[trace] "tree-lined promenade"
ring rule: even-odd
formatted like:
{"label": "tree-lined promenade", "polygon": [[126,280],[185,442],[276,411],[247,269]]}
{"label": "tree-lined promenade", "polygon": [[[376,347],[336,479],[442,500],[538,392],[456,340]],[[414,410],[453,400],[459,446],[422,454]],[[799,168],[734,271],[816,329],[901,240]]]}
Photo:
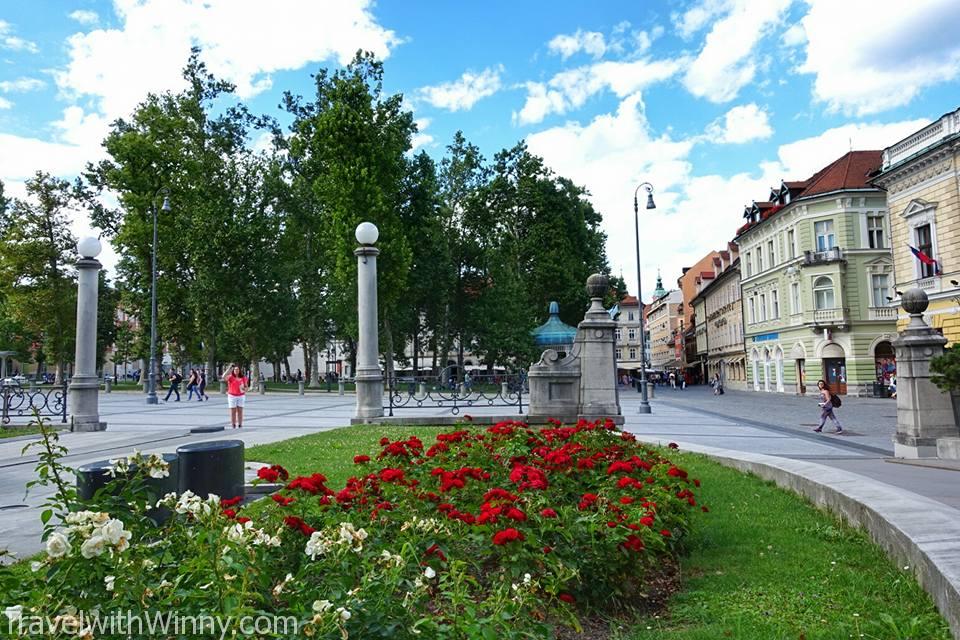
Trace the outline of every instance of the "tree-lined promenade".
{"label": "tree-lined promenade", "polygon": [[[318,71],[312,97],[285,94],[280,116],[252,114],[235,96],[233,85],[210,75],[195,49],[184,71],[186,87],[181,93],[150,94],[128,117],[115,121],[103,143],[107,158],[91,165],[73,184],[39,171],[27,184],[28,198],[0,201],[0,347],[16,350],[19,360],[40,362],[60,372],[71,359],[75,320],[74,239],[69,230],[70,210],[83,209],[119,255],[113,286],[101,285],[100,362],[113,344],[120,359],[148,360],[153,216],[166,196],[170,210],[158,210],[158,331],[174,363],[205,362],[210,372],[226,361],[258,363],[265,359],[281,370],[295,344],[304,345],[308,380],[319,378],[318,353],[329,340],[341,340],[353,356],[356,335],[356,277],[353,230],[364,219],[381,229],[379,279],[382,356],[388,369],[395,359],[419,371],[442,368],[447,362],[404,361],[405,344],[438,355],[467,349],[487,363],[526,366],[535,355],[529,333],[553,299],[572,323],[587,303],[581,284],[591,272],[609,272],[600,213],[593,209],[583,188],[554,173],[521,142],[487,160],[476,146],[458,132],[438,163],[425,152],[411,153],[416,125],[401,96],[384,92],[382,64],[364,53],[343,69]],[[253,146],[265,133],[271,144]]]}

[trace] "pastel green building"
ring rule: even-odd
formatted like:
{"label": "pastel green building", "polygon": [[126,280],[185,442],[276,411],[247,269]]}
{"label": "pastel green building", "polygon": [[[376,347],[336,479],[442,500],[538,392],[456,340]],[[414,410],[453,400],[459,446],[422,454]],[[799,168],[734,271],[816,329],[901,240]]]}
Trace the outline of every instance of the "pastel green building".
{"label": "pastel green building", "polygon": [[895,377],[895,362],[891,342],[896,334],[896,308],[889,305],[893,275],[886,193],[867,184],[868,174],[881,165],[881,151],[851,151],[803,182],[784,182],[772,191],[767,201],[753,203],[745,212],[746,222],[734,239],[740,246],[744,340],[747,357],[747,388],[759,391],[805,394],[816,392],[816,381],[824,378],[835,392],[859,395],[873,392],[872,383]]}

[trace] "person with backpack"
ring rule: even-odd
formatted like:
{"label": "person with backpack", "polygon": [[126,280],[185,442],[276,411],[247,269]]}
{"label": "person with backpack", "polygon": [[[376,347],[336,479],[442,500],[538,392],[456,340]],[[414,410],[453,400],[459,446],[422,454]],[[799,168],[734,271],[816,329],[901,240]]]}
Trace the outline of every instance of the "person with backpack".
{"label": "person with backpack", "polygon": [[198,380],[198,376],[196,370],[192,369],[190,373],[189,377],[187,381],[186,390],[188,393],[188,401],[192,400],[195,393],[199,396],[197,392]]}
{"label": "person with backpack", "polygon": [[176,402],[180,401],[179,385],[183,379],[181,375],[176,370],[172,370],[168,378],[170,382],[170,387],[164,399],[164,403],[168,401],[172,393],[176,395]]}
{"label": "person with backpack", "polygon": [[828,418],[832,421],[835,427],[834,433],[838,434],[843,432],[842,425],[834,413],[834,409],[840,407],[842,403],[839,397],[831,392],[827,383],[823,380],[819,380],[817,384],[820,394],[820,400],[817,405],[821,407],[821,418],[819,426],[813,430],[818,433],[822,432],[823,427]]}

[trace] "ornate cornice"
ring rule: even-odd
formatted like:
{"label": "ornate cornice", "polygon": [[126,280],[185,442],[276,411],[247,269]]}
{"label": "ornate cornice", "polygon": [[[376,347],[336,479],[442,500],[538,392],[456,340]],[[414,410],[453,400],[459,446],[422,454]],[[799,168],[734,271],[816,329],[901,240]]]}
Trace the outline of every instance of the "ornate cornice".
{"label": "ornate cornice", "polygon": [[886,172],[873,179],[873,183],[884,188],[892,195],[903,191],[950,171],[953,164],[952,158],[960,145],[960,141],[953,141],[947,144],[931,149],[928,153],[908,161],[903,165]]}

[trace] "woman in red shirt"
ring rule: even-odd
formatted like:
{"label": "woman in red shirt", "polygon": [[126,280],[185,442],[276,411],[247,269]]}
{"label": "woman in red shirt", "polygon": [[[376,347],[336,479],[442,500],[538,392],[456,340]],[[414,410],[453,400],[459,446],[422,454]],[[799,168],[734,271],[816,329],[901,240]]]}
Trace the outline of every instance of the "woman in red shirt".
{"label": "woman in red shirt", "polygon": [[240,367],[231,363],[221,378],[227,385],[228,405],[230,411],[231,423],[233,428],[242,428],[244,402],[245,404],[246,381],[242,374]]}

